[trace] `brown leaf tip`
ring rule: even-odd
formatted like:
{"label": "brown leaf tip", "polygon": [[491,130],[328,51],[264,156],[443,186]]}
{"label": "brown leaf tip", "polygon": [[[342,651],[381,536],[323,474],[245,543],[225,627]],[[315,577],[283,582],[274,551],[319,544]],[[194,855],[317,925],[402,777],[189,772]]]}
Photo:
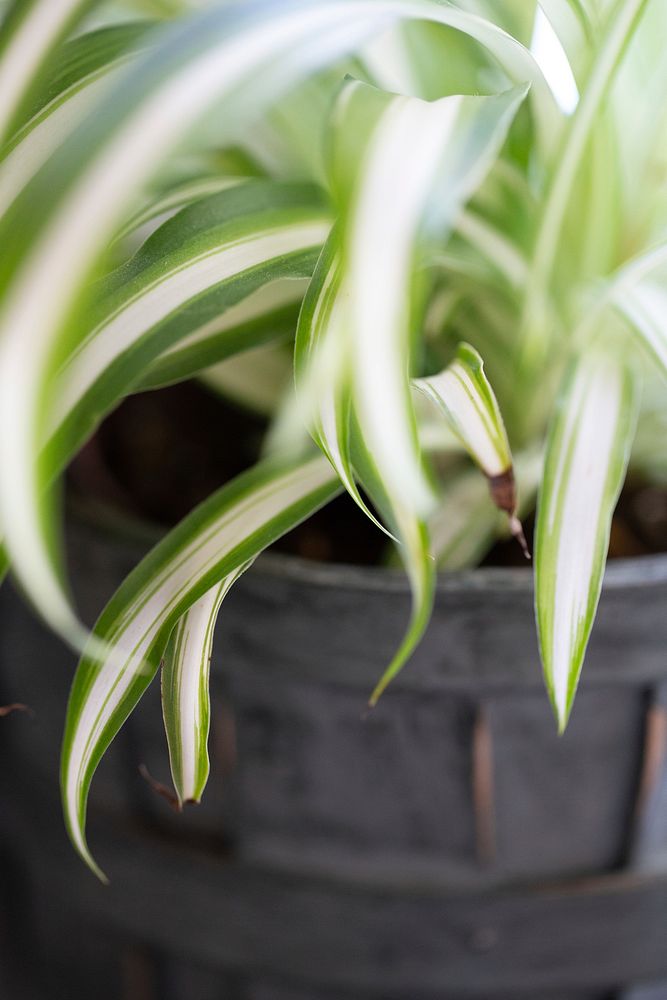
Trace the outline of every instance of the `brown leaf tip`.
{"label": "brown leaf tip", "polygon": [[513,468],[510,466],[506,471],[498,475],[488,477],[489,487],[493,501],[498,508],[511,516],[514,515],[517,506],[516,495],[516,488]]}
{"label": "brown leaf tip", "polygon": [[527,543],[521,522],[515,514],[511,514],[509,520],[510,531],[513,537],[517,539],[524,555],[526,559],[530,561],[532,557]]}
{"label": "brown leaf tip", "polygon": [[506,471],[498,475],[488,477],[489,487],[493,501],[497,507],[508,515],[510,532],[517,540],[526,559],[531,560],[531,555],[526,540],[521,523],[516,514],[517,502],[516,484],[513,469],[511,465]]}

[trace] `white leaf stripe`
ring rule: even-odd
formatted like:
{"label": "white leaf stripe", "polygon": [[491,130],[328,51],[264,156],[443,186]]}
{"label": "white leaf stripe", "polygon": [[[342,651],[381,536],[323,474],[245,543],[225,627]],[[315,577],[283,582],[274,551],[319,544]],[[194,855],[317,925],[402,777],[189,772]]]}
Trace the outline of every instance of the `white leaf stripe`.
{"label": "white leaf stripe", "polygon": [[352,404],[347,367],[349,325],[347,321],[346,298],[340,287],[340,236],[334,229],[323,249],[300,312],[295,345],[295,375],[298,406],[315,441],[329,460],[349,494],[359,507],[380,530],[388,533],[363,500],[356,483],[350,455],[350,412]]}
{"label": "white leaf stripe", "polygon": [[512,468],[511,454],[503,421],[497,402],[484,373],[482,359],[473,348],[466,344],[460,346],[456,360],[438,375],[415,380],[413,384],[422,392],[443,412],[451,427],[471,456],[489,478],[500,476]]}
{"label": "white leaf stripe", "polygon": [[219,317],[204,324],[163,353],[151,366],[140,384],[142,388],[152,388],[190,377],[225,359],[237,345],[239,351],[255,346],[260,346],[268,339],[275,340],[292,333],[296,328],[299,309],[308,285],[308,279],[294,278],[274,279],[251,293],[239,303],[226,309]]}
{"label": "white leaf stripe", "polygon": [[163,713],[168,744],[172,776],[179,803],[199,802],[207,781],[210,766],[207,747],[210,718],[209,675],[215,625],[222,602],[233,584],[251,564],[247,562],[206,593],[180,618],[171,635],[163,658],[161,682]]}
{"label": "white leaf stripe", "polygon": [[[462,204],[493,161],[514,113],[526,91],[513,92],[493,98],[448,98],[428,104],[414,99],[394,98],[378,123],[364,157],[358,190],[353,198],[345,249],[345,283],[349,292],[355,399],[364,438],[375,458],[380,476],[403,506],[413,506],[424,515],[435,505],[433,495],[424,478],[416,444],[407,379],[410,336],[410,279],[414,250],[427,208],[435,192],[446,195],[438,199],[438,224],[445,230],[453,224]],[[448,148],[465,151],[447,160]]]}
{"label": "white leaf stripe", "polygon": [[88,851],[84,831],[87,796],[90,782],[102,754],[150,682],[174,625],[182,614],[214,584],[247,563],[270,542],[303,519],[337,493],[340,488],[327,461],[320,456],[284,470],[259,467],[233,481],[199,507],[161,542],[128,578],[105,609],[94,632],[116,650],[102,665],[84,655],[74,680],[70,698],[61,769],[65,817],[74,846],[90,866],[101,875]]}
{"label": "white leaf stripe", "polygon": [[[56,373],[43,468],[53,476],[101,418],[156,363],[150,384],[190,375],[199,362],[212,363],[272,337],[272,328],[263,324],[259,312],[243,320],[244,303],[265,284],[272,286],[283,277],[293,284],[311,273],[318,250],[329,229],[328,217],[308,186],[258,181],[201,199],[162,226],[130,261],[99,286],[97,315],[103,317]],[[294,313],[281,311],[280,299],[275,314],[278,336]],[[171,346],[178,349],[171,357],[166,353]]]}
{"label": "white leaf stripe", "polygon": [[0,216],[4,213],[20,191],[83,120],[86,114],[116,79],[126,62],[135,55],[139,44],[146,34],[146,24],[133,24],[100,30],[76,40],[67,47],[60,58],[67,66],[69,54],[77,72],[64,73],[63,88],[56,87],[46,103],[40,107],[5,147],[0,162]]}
{"label": "white leaf stripe", "polygon": [[61,373],[54,418],[60,424],[93,387],[100,376],[148,331],[183,307],[189,301],[226,280],[276,259],[283,259],[286,255],[319,248],[326,237],[329,227],[328,220],[321,218],[262,233],[254,233],[249,237],[205,254],[172,272],[150,286],[96,330],[70,358]]}
{"label": "white leaf stripe", "polygon": [[429,621],[433,604],[435,583],[435,563],[430,554],[429,536],[426,524],[411,510],[403,507],[387,493],[371,455],[365,447],[357,424],[353,420],[350,434],[351,452],[355,472],[364,489],[398,540],[397,550],[409,579],[412,596],[412,609],[407,629],[399,647],[371,695],[369,701],[369,707],[374,707],[389,684],[401,670],[421,639]]}
{"label": "white leaf stripe", "polygon": [[3,246],[11,233],[11,254],[4,256],[0,270],[0,286],[6,291],[0,316],[0,429],[12,425],[12,433],[0,431],[0,465],[11,472],[0,481],[0,521],[8,527],[7,543],[16,574],[45,619],[65,636],[77,642],[82,629],[72,609],[46,539],[52,532],[53,511],[42,502],[42,479],[38,456],[41,436],[40,405],[63,330],[83,283],[135,197],[160,164],[215,100],[225,123],[218,140],[232,139],[235,130],[301,78],[362,44],[370,35],[398,17],[424,17],[460,28],[490,47],[506,65],[510,74],[534,79],[535,108],[554,108],[545,96],[544,82],[526,48],[485,20],[427,0],[323,0],[317,3],[285,0],[281,5],[244,0],[196,13],[165,31],[150,54],[137,60],[97,106],[96,111],[54,155],[17,198],[5,218],[0,237]]}
{"label": "white leaf stripe", "polygon": [[539,496],[535,547],[536,609],[541,655],[548,689],[561,732],[567,723],[598,603],[613,511],[625,474],[636,418],[636,395],[634,378],[624,365],[595,349],[580,357],[566,385],[549,438],[544,477]]}
{"label": "white leaf stripe", "polygon": [[51,49],[89,3],[89,0],[32,0],[16,0],[3,23],[0,38],[0,92],[2,99],[0,106],[0,146],[8,133],[14,119],[28,95]]}
{"label": "white leaf stripe", "polygon": [[521,523],[516,514],[518,501],[511,453],[501,412],[493,390],[485,375],[483,362],[478,352],[468,344],[462,343],[452,364],[438,375],[413,381],[414,386],[424,393],[441,411],[464,447],[486,476],[494,503],[508,515],[510,532],[516,537],[526,558],[530,557]]}

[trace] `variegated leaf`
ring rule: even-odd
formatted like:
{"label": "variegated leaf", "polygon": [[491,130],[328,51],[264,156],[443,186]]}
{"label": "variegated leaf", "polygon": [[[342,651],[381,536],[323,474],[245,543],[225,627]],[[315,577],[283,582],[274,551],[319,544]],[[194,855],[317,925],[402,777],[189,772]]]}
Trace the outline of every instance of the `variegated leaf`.
{"label": "variegated leaf", "polygon": [[459,346],[456,359],[440,374],[414,381],[415,387],[428,396],[442,412],[465,448],[487,477],[491,494],[496,505],[508,514],[511,533],[520,541],[526,555],[527,549],[520,522],[516,514],[517,496],[511,452],[502,416],[493,390],[486,377],[482,359],[476,350],[464,342]]}
{"label": "variegated leaf", "polygon": [[89,786],[101,757],[154,676],[172,630],[183,614],[218,582],[237,572],[272,542],[334,496],[340,488],[328,462],[322,456],[285,468],[259,466],[231,482],[198,507],[161,541],[125,581],[99,617],[93,636],[113,650],[103,663],[84,654],[76,673],[70,696],[61,767],[63,806],[68,830],[76,850],[93,870],[103,878],[86,845],[85,820]]}
{"label": "variegated leaf", "polygon": [[88,435],[102,416],[146,374],[144,384],[153,385],[184,377],[231,354],[279,335],[271,320],[295,319],[295,301],[312,269],[330,225],[328,210],[310,186],[254,181],[197,201],[160,227],[130,262],[99,284],[89,332],[82,337],[56,375],[48,451],[50,468],[57,471],[62,463]]}
{"label": "variegated leaf", "polygon": [[568,721],[600,595],[613,511],[625,474],[636,421],[636,390],[634,377],[625,365],[595,347],[580,357],[569,375],[549,436],[544,476],[539,496],[535,546],[536,611],[541,654],[547,687],[561,732]]}
{"label": "variegated leaf", "polygon": [[[20,191],[47,161],[59,146],[68,139],[90,110],[117,78],[124,65],[145,45],[150,25],[138,21],[95,31],[77,38],[64,47],[59,57],[59,72],[44,90],[30,117],[3,148],[0,163],[0,216],[4,213]],[[51,0],[52,6],[58,6]]]}
{"label": "variegated leaf", "polygon": [[171,635],[163,657],[161,682],[163,713],[169,751],[172,777],[179,804],[200,802],[209,774],[208,740],[210,719],[209,675],[215,625],[222,602],[232,585],[251,564],[247,563],[228,575],[196,601],[179,620]]}
{"label": "variegated leaf", "polygon": [[83,633],[63,586],[54,538],[54,507],[44,499],[44,472],[38,455],[51,417],[42,404],[65,352],[64,343],[85,281],[145,184],[205,113],[216,105],[217,142],[234,141],[237,131],[300,79],[362,45],[374,33],[401,17],[430,19],[472,35],[492,52],[513,80],[531,80],[533,104],[543,137],[553,138],[561,119],[531,53],[491,22],[435,0],[289,0],[277,5],[258,0],[239,0],[191,14],[161,32],[153,47],[126,68],[67,143],[63,144],[16,198],[0,226],[0,241],[6,249],[0,267],[0,463],[7,473],[0,482],[0,513],[15,574],[47,622],[77,644]]}
{"label": "variegated leaf", "polygon": [[47,59],[57,43],[76,22],[91,4],[91,0],[14,0],[4,18],[0,32],[0,91],[2,98],[0,105],[0,147],[10,134],[27,100],[31,98]]}
{"label": "variegated leaf", "polygon": [[[344,192],[346,205],[343,251],[342,294],[349,298],[350,345],[354,383],[353,393],[362,433],[389,493],[404,506],[426,514],[433,505],[433,495],[423,475],[415,437],[408,377],[415,300],[412,273],[420,238],[450,229],[464,201],[471,195],[491,165],[526,90],[518,90],[490,98],[450,97],[431,103],[399,97],[390,98],[354,82],[341,96],[337,122],[341,137],[337,160],[339,188]],[[355,173],[352,167],[355,139],[359,166]]]}

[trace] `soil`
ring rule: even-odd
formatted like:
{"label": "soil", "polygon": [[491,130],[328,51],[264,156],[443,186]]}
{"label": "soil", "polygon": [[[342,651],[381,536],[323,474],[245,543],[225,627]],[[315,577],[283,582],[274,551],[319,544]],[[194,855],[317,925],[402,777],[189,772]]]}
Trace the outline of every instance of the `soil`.
{"label": "soil", "polygon": [[[71,465],[68,474],[69,493],[78,503],[83,498],[117,509],[138,520],[165,527],[173,525],[213,491],[257,461],[267,421],[226,402],[195,382],[189,382],[152,392],[139,393],[126,399],[108,419]],[[274,545],[276,550],[318,561],[378,565],[387,557],[386,540],[345,494],[336,499]],[[613,519],[609,558],[622,558],[667,551],[667,490],[635,479],[626,484]],[[527,566],[516,540],[499,541],[483,560],[483,565]],[[532,516],[523,524],[528,544],[532,551],[534,520]]]}

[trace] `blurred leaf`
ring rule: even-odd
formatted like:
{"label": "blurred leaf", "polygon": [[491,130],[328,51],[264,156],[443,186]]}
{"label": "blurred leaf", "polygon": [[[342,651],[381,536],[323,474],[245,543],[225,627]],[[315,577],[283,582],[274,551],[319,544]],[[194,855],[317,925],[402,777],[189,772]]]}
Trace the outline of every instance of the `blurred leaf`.
{"label": "blurred leaf", "polygon": [[560,732],[568,721],[600,595],[613,511],[624,479],[636,421],[637,396],[634,378],[625,364],[593,348],[580,357],[569,375],[549,434],[543,482],[539,494],[535,549],[536,609],[539,638],[546,683]]}
{"label": "blurred leaf", "polygon": [[[65,818],[73,845],[92,870],[104,878],[88,850],[85,835],[85,821],[89,786],[101,757],[155,675],[170,635],[183,614],[221,580],[228,584],[262,550],[333,497],[340,489],[328,462],[320,457],[289,467],[258,466],[226,485],[191,513],[156,546],[123,583],[100,616],[94,634],[113,650],[102,664],[84,653],[76,673],[70,696],[62,754],[61,777]],[[172,752],[177,739],[172,732]]]}

